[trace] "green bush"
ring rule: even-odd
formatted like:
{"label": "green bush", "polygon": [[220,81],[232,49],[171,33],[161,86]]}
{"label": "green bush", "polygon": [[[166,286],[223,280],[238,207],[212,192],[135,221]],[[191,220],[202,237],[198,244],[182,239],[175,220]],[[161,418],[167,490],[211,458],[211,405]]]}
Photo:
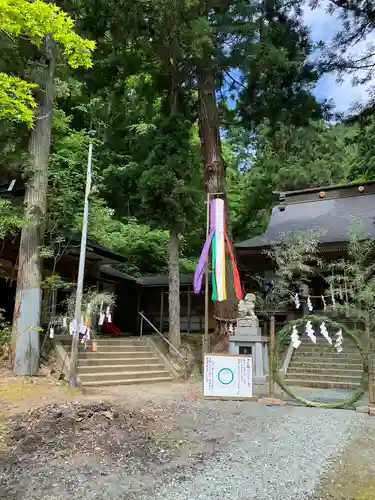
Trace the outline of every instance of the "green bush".
{"label": "green bush", "polygon": [[0,358],[8,358],[10,352],[11,332],[11,326],[9,322],[5,321],[4,313],[4,309],[0,309]]}

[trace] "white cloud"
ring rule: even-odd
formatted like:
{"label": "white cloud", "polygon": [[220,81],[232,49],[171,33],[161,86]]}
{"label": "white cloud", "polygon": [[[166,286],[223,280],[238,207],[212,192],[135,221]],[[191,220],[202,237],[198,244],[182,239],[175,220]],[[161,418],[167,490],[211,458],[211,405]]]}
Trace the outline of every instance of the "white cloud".
{"label": "white cloud", "polygon": [[[337,75],[331,73],[323,76],[320,80],[314,92],[319,99],[329,99],[334,102],[336,110],[340,112],[348,112],[354,103],[358,102],[363,104],[367,102],[369,98],[368,88],[370,84],[353,86],[352,81],[353,75],[344,75],[342,82],[337,82]],[[308,8],[305,9],[304,14],[305,23],[309,26],[312,39],[315,43],[322,41],[329,44],[333,37],[341,28],[341,22],[338,17],[327,13],[326,8],[324,6],[312,10]],[[362,53],[369,41],[375,40],[375,35],[369,37],[364,41],[354,47],[350,52],[354,55]]]}

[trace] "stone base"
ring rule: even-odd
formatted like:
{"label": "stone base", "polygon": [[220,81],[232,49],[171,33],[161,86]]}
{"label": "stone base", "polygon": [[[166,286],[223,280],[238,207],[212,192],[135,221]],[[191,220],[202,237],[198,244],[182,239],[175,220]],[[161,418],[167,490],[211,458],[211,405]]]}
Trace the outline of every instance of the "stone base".
{"label": "stone base", "polygon": [[264,385],[268,383],[268,373],[267,375],[261,376],[253,376],[253,384],[258,385]]}
{"label": "stone base", "polygon": [[236,326],[234,330],[234,335],[232,336],[239,336],[254,337],[261,336],[261,330],[259,326],[255,327],[241,326]]}
{"label": "stone base", "polygon": [[230,336],[229,341],[229,352],[236,355],[241,354],[251,354],[253,367],[253,384],[260,385],[267,384],[268,380],[268,337],[262,336],[260,328],[236,327],[234,335]]}
{"label": "stone base", "polygon": [[266,405],[283,406],[285,405],[285,401],[283,401],[277,398],[267,397],[266,398],[262,398],[258,399],[258,403],[264,404]]}

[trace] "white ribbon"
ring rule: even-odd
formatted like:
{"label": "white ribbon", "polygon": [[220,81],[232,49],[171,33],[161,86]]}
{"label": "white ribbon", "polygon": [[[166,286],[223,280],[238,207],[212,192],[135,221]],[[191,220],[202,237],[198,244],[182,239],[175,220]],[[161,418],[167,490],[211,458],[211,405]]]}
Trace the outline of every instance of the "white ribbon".
{"label": "white ribbon", "polygon": [[325,322],[322,322],[320,326],[320,331],[323,337],[332,345],[332,340],[325,325]]}
{"label": "white ribbon", "polygon": [[309,319],[306,324],[306,331],[307,335],[313,343],[316,343],[316,337],[314,334],[314,329],[313,329],[311,321]]}
{"label": "white ribbon", "polygon": [[297,349],[300,346],[301,342],[299,339],[298,331],[296,325],[294,325],[293,328],[291,338],[291,340],[293,348]]}

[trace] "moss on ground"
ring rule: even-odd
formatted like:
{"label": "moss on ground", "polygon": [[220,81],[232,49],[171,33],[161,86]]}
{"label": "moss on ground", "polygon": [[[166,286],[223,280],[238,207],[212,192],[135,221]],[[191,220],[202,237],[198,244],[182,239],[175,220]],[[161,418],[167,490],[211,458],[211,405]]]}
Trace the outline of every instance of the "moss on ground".
{"label": "moss on ground", "polygon": [[45,389],[43,386],[36,384],[32,381],[22,379],[19,381],[9,381],[6,383],[0,385],[0,400],[3,402],[13,402],[17,401],[22,400],[27,397],[34,397],[42,393]]}
{"label": "moss on ground", "polygon": [[355,497],[355,500],[375,500],[375,479],[372,479],[370,482],[360,489]]}
{"label": "moss on ground", "polygon": [[4,413],[0,413],[0,452],[4,450],[5,450],[6,446],[8,431],[9,431],[7,419],[6,415]]}

